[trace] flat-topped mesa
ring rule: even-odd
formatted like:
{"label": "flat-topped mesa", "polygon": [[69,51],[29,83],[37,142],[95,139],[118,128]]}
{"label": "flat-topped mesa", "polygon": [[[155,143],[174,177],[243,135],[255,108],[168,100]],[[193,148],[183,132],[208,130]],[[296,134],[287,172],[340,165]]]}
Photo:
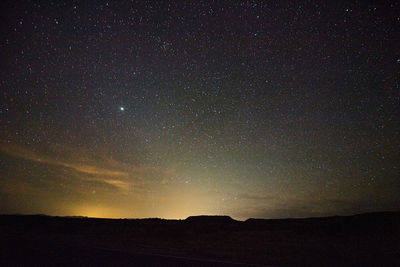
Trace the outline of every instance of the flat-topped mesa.
{"label": "flat-topped mesa", "polygon": [[223,215],[200,215],[196,216],[190,216],[184,220],[190,222],[209,223],[230,223],[235,222],[237,221],[233,219],[229,216]]}

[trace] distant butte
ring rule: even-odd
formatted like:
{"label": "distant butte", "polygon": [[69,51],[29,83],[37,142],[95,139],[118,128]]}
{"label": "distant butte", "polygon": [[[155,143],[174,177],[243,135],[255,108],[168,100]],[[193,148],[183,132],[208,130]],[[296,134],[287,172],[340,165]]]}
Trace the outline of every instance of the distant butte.
{"label": "distant butte", "polygon": [[196,216],[190,216],[184,220],[190,222],[208,223],[212,222],[213,223],[228,223],[235,222],[237,221],[233,219],[229,216],[210,215],[209,215],[200,215]]}

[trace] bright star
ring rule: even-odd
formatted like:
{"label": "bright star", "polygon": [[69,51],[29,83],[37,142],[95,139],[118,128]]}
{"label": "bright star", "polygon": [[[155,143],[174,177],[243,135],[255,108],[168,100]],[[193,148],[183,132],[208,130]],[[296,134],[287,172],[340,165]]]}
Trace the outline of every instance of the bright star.
{"label": "bright star", "polygon": [[123,111],[124,111],[124,107],[120,107],[120,110]]}

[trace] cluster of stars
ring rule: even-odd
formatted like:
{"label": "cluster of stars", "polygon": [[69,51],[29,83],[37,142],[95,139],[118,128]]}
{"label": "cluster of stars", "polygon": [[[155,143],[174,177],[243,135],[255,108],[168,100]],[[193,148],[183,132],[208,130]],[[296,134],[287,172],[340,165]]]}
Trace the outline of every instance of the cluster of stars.
{"label": "cluster of stars", "polygon": [[[384,4],[362,3],[287,2],[265,3],[254,1],[223,3],[192,1],[188,3],[133,1],[123,3],[85,4],[54,2],[47,3],[9,3],[3,9],[1,46],[3,71],[0,76],[1,96],[1,136],[4,141],[1,185],[9,185],[17,178],[26,187],[39,188],[48,196],[54,190],[57,203],[70,203],[79,195],[82,201],[108,206],[118,203],[134,203],[132,210],[121,204],[128,216],[184,216],[194,213],[226,213],[239,217],[312,216],[318,210],[320,215],[364,211],[356,209],[374,209],[393,208],[400,195],[393,190],[398,183],[398,156],[393,148],[398,144],[398,80],[394,72],[400,61],[395,46],[399,21],[399,4],[395,1]],[[157,201],[171,213],[145,212]],[[25,198],[37,203],[34,210],[54,210],[28,194]],[[179,206],[186,201],[194,204],[192,210]],[[17,213],[17,206],[2,207]],[[18,157],[29,167],[23,167],[16,161]],[[64,186],[58,188],[51,180],[58,181]],[[117,174],[96,169],[118,170]],[[111,195],[112,187],[120,192]],[[335,203],[348,203],[345,208]],[[91,166],[86,168],[70,166]]]}

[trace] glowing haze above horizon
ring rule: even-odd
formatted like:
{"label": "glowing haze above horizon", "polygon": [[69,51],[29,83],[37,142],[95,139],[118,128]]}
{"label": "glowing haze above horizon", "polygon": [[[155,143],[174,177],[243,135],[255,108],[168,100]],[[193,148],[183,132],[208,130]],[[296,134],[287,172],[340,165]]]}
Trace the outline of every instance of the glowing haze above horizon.
{"label": "glowing haze above horizon", "polygon": [[200,214],[229,215],[236,219],[324,216],[400,209],[399,148],[399,77],[400,57],[398,52],[399,2],[391,1],[381,4],[359,1],[271,1],[187,1],[132,1],[118,2],[8,1],[1,4],[0,73],[1,100],[0,157],[0,213],[15,213],[127,218],[157,217],[166,218],[182,218]]}

